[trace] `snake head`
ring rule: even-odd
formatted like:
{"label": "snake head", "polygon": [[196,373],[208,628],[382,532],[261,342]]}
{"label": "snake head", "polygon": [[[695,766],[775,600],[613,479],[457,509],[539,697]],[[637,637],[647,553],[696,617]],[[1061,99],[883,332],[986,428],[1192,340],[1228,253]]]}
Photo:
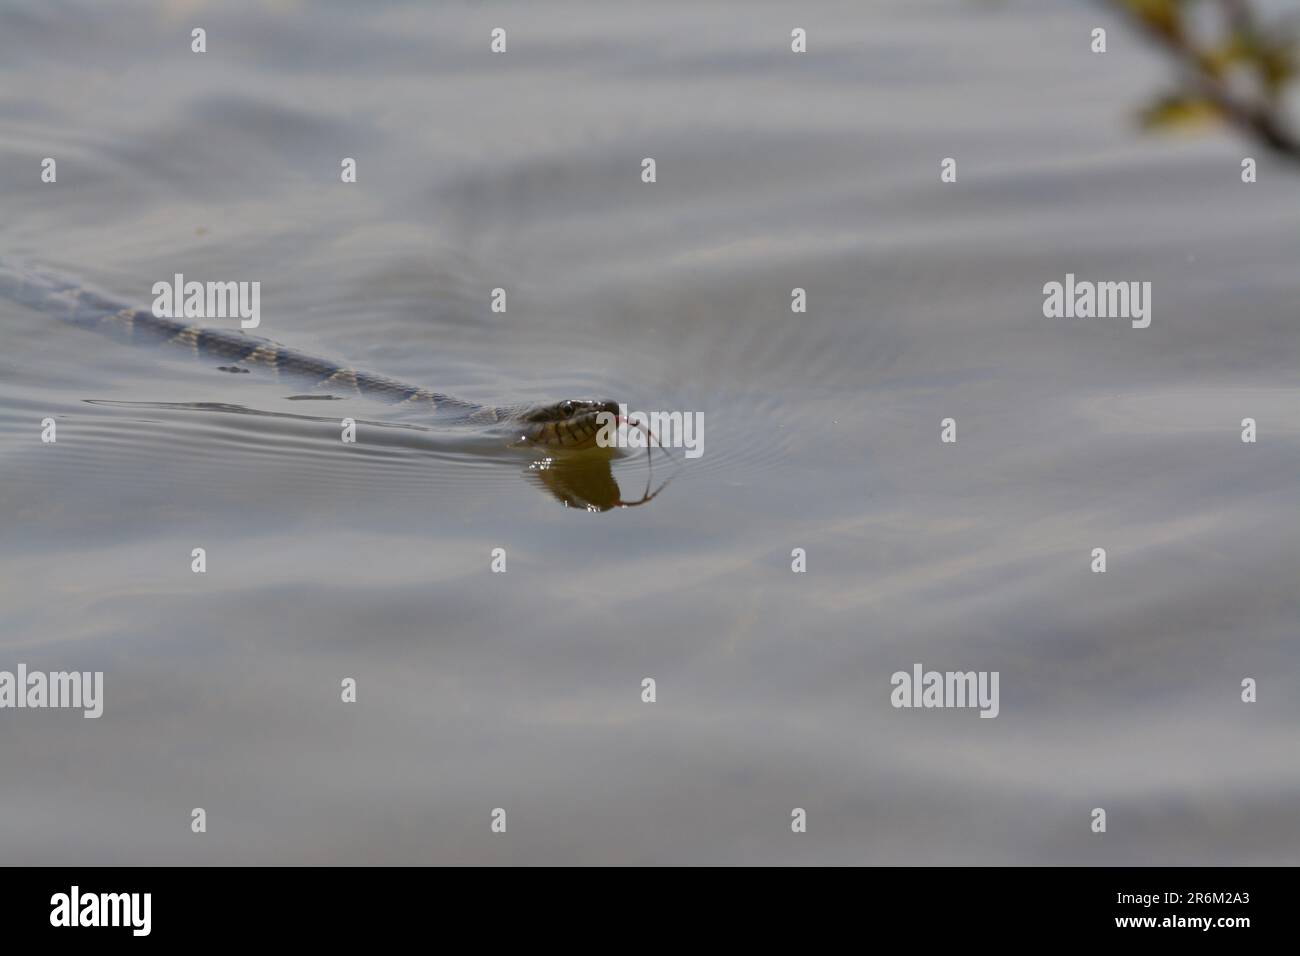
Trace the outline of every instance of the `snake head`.
{"label": "snake head", "polygon": [[[619,403],[612,401],[603,401],[571,399],[551,404],[539,405],[528,408],[518,418],[524,426],[523,438],[531,443],[555,448],[578,449],[595,447],[602,426],[615,423],[620,412]],[[611,415],[615,418],[602,417]]]}

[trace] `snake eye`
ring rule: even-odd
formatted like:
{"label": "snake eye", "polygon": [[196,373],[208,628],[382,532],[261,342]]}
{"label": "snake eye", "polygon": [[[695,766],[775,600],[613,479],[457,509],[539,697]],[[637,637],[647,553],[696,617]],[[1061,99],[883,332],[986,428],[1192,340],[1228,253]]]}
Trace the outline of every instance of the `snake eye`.
{"label": "snake eye", "polygon": [[561,404],[560,409],[561,413],[566,417],[572,416],[574,412],[574,403],[571,401],[566,401]]}

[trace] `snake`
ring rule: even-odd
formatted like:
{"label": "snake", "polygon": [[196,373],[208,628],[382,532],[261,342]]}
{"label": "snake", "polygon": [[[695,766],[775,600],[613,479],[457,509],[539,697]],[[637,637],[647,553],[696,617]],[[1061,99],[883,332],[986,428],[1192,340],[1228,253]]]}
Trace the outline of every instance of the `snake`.
{"label": "snake", "polygon": [[296,381],[316,391],[338,397],[363,396],[444,424],[475,427],[497,433],[513,445],[572,451],[596,448],[601,429],[608,421],[621,421],[619,402],[584,398],[532,404],[481,405],[305,353],[242,330],[199,325],[136,308],[53,273],[11,263],[0,263],[0,295],[33,309],[109,335],[121,341],[162,343],[189,351],[195,358],[218,361],[223,372],[265,371],[279,379]]}

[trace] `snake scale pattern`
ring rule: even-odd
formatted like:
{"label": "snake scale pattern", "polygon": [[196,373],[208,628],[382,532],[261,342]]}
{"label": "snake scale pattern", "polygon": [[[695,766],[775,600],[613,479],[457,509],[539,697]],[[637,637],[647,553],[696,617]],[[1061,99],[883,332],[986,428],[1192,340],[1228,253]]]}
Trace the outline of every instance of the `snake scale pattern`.
{"label": "snake scale pattern", "polygon": [[197,325],[136,308],[46,272],[0,263],[0,294],[25,306],[127,342],[163,343],[189,351],[195,358],[218,361],[223,371],[265,371],[283,379],[297,381],[319,392],[343,396],[356,395],[384,402],[404,410],[436,417],[440,423],[496,428],[514,441],[556,449],[582,449],[595,447],[602,413],[619,414],[618,402],[575,399],[546,404],[495,406],[480,405],[307,354],[244,331]]}

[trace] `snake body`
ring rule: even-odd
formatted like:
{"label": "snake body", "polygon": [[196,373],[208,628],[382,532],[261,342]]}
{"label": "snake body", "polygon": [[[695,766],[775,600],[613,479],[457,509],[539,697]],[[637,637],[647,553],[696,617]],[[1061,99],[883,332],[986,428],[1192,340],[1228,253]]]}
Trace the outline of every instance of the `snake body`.
{"label": "snake body", "polygon": [[239,330],[202,326],[138,309],[50,273],[0,263],[0,294],[23,305],[83,327],[103,332],[123,341],[161,343],[186,349],[196,358],[221,361],[224,371],[263,370],[285,380],[294,380],[321,392],[344,396],[355,395],[373,399],[450,424],[499,428],[504,435],[528,444],[557,448],[580,449],[594,446],[601,425],[600,414],[618,414],[617,402],[576,399],[547,404],[490,406],[470,402],[314,356]]}

